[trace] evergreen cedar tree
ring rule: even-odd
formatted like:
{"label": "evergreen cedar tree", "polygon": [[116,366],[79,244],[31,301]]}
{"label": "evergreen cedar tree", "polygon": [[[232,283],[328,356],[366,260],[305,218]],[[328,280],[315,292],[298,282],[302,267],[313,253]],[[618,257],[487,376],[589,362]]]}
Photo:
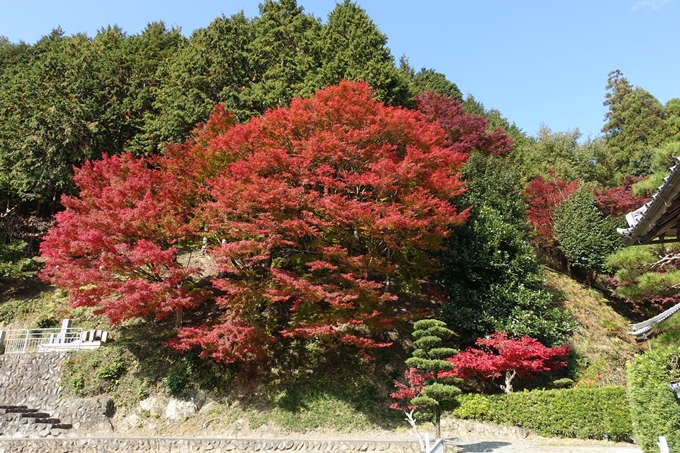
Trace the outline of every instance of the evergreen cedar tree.
{"label": "evergreen cedar tree", "polygon": [[[433,255],[443,247],[443,239],[467,219],[468,210],[458,211],[450,201],[464,191],[459,175],[469,150],[478,145],[489,153],[505,152],[511,142],[496,132],[487,135],[485,123],[454,108],[458,100],[449,101],[444,97],[421,97],[419,107],[426,113],[391,107],[374,100],[372,91],[365,83],[344,82],[324,89],[307,99],[294,99],[289,107],[270,110],[244,124],[235,124],[234,118],[219,106],[189,142],[168,146],[163,156],[136,159],[127,153],[84,164],[74,175],[81,195],[61,199],[67,209],[56,216],[57,223],[40,247],[47,260],[42,278],[65,289],[73,306],[92,306],[115,323],[138,316],[160,318],[195,308],[207,299],[214,299],[221,313],[201,325],[180,327],[170,345],[181,352],[200,346],[203,355],[225,363],[263,358],[267,343],[285,338],[313,338],[364,349],[389,345],[380,334],[406,318],[423,314],[410,308],[439,295],[430,279],[437,267]],[[193,265],[190,252],[196,254],[204,237],[208,240],[207,253],[213,264],[211,270]],[[439,104],[464,117],[450,122],[446,113],[427,108]]]}
{"label": "evergreen cedar tree", "polygon": [[504,377],[504,384],[500,384],[500,388],[507,393],[511,393],[513,388],[511,383],[515,376],[526,378],[532,377],[539,372],[550,371],[566,366],[566,362],[559,360],[567,357],[570,352],[570,346],[566,344],[558,347],[548,348],[535,339],[528,337],[523,337],[518,339],[508,338],[507,333],[496,333],[487,338],[480,338],[475,342],[480,348],[469,347],[464,351],[448,359],[454,367],[452,371],[444,372],[441,376],[453,376],[466,379],[474,376],[486,380],[492,381],[500,377]]}

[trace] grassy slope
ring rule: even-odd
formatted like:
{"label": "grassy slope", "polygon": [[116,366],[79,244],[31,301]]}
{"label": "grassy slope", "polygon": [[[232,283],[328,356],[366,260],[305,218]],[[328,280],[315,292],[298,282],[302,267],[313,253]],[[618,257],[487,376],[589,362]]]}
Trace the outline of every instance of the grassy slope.
{"label": "grassy slope", "polygon": [[[202,388],[213,402],[209,411],[193,422],[202,424],[212,420],[211,425],[217,431],[229,430],[228,425],[245,422],[252,428],[273,423],[285,429],[300,432],[311,429],[326,428],[353,432],[374,429],[393,429],[404,425],[401,414],[389,409],[389,393],[406,354],[402,349],[382,351],[372,360],[349,357],[317,345],[287,344],[279,355],[294,358],[278,361],[265,373],[270,377],[265,384],[258,380],[264,370],[219,366],[196,357],[181,357],[162,346],[161,342],[173,335],[172,320],[160,322],[131,322],[115,328],[86,309],[68,309],[61,293],[50,288],[33,286],[31,290],[0,298],[0,325],[16,327],[56,326],[63,317],[70,317],[79,328],[109,330],[112,341],[97,351],[75,354],[61,381],[67,392],[85,396],[108,393],[116,400],[119,417],[139,411],[137,403],[150,395],[167,393],[171,390],[180,395],[190,393],[192,388]],[[640,349],[627,335],[628,321],[613,310],[599,293],[553,271],[547,271],[547,286],[560,306],[570,311],[578,323],[573,340],[577,355],[578,380],[605,384],[625,384],[624,363]]]}
{"label": "grassy slope", "polygon": [[584,286],[564,275],[551,270],[546,270],[546,285],[553,295],[557,304],[563,308],[568,309],[578,324],[573,337],[572,343],[577,353],[578,367],[578,379],[604,385],[625,385],[625,363],[641,350],[641,345],[637,345],[629,334],[629,321],[614,310],[607,300],[598,291]]}
{"label": "grassy slope", "polygon": [[[180,356],[161,344],[174,335],[173,318],[160,321],[130,321],[114,327],[103,318],[93,315],[91,309],[69,309],[62,292],[36,282],[28,288],[0,296],[0,329],[48,327],[58,327],[62,318],[71,318],[75,328],[107,330],[111,340],[97,350],[73,353],[62,375],[62,385],[66,393],[81,396],[108,394],[116,400],[117,418],[139,412],[138,402],[154,394],[188,396],[199,388],[212,402],[209,412],[196,419],[193,424],[207,422],[202,418],[219,419],[210,423],[212,430],[229,431],[231,423],[246,424],[248,430],[272,423],[284,429],[299,432],[320,428],[331,428],[338,431],[359,431],[375,429],[392,429],[403,424],[403,414],[388,408],[393,380],[399,377],[395,364],[402,366],[405,352],[399,347],[377,352],[372,360],[313,344],[294,343],[275,346],[274,357],[288,357],[274,359],[267,370],[250,367],[222,366],[194,355]],[[142,418],[150,416],[142,411]],[[266,382],[259,378],[266,375]]]}

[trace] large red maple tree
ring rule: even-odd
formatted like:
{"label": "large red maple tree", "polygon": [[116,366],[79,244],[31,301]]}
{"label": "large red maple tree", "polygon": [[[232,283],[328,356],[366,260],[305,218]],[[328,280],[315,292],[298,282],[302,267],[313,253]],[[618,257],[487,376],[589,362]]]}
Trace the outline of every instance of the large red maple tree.
{"label": "large red maple tree", "polygon": [[[188,143],[170,146],[161,159],[137,159],[124,155],[85,165],[78,173],[79,197],[64,198],[66,208],[42,246],[47,262],[43,277],[67,289],[72,304],[98,306],[114,323],[133,316],[169,313],[194,307],[207,297],[215,298],[222,315],[201,325],[182,326],[171,345],[180,351],[200,346],[205,354],[225,363],[264,356],[266,343],[287,337],[308,338],[365,349],[389,344],[379,333],[393,328],[396,321],[408,314],[406,307],[428,296],[429,278],[436,269],[431,253],[440,249],[451,228],[464,222],[468,213],[458,211],[450,201],[464,190],[458,175],[467,155],[452,148],[444,131],[419,112],[386,106],[374,100],[370,88],[362,83],[345,82],[319,91],[309,99],[294,99],[290,106],[272,110],[239,126],[220,107]],[[196,252],[205,237],[207,254],[213,261],[212,287],[201,289],[195,284],[204,271],[179,258],[183,249]]]}

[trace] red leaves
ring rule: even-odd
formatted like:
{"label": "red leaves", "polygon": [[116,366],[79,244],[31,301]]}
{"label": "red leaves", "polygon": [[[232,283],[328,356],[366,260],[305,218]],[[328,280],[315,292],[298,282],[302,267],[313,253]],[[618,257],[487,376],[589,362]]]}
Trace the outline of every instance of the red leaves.
{"label": "red leaves", "polygon": [[[552,370],[566,366],[566,362],[559,360],[568,356],[570,352],[570,345],[565,345],[552,348],[548,348],[535,339],[528,337],[517,339],[508,338],[506,333],[494,333],[489,339],[479,338],[475,343],[482,348],[471,347],[449,359],[455,366],[454,370],[444,374],[465,379],[475,376],[487,380],[492,380],[499,377],[508,372],[524,378],[531,377],[537,373]],[[506,386],[510,385],[507,378]]]}
{"label": "red leaves", "polygon": [[555,209],[575,191],[578,187],[579,181],[577,180],[568,183],[563,179],[556,179],[551,173],[551,178],[544,181],[542,176],[539,175],[531,181],[524,191],[524,195],[528,204],[527,217],[530,224],[534,227],[533,238],[535,244],[545,248],[553,246],[555,242],[554,237],[554,217]]}
{"label": "red leaves", "polygon": [[605,216],[617,217],[624,215],[641,207],[650,200],[643,197],[633,195],[632,190],[632,185],[643,178],[637,178],[627,177],[621,186],[617,187],[599,190],[595,190],[596,202]]}
{"label": "red leaves", "polygon": [[223,315],[203,326],[181,328],[177,339],[168,344],[181,351],[200,346],[205,354],[224,362],[256,359],[265,355],[264,343],[283,337],[316,338],[361,349],[388,346],[379,333],[393,328],[399,316],[401,299],[408,298],[410,307],[423,293],[436,266],[431,253],[440,249],[451,227],[464,223],[468,211],[458,212],[450,201],[464,190],[458,174],[467,156],[451,144],[465,141],[466,128],[455,142],[418,112],[389,107],[375,101],[366,84],[344,82],[317,92],[311,99],[294,99],[290,107],[267,111],[264,116],[239,125],[218,105],[205,125],[194,130],[195,138],[181,145],[169,145],[163,157],[137,160],[126,154],[86,164],[76,174],[81,196],[63,199],[67,210],[57,216],[58,225],[48,235],[42,249],[48,260],[44,278],[67,289],[72,304],[96,306],[115,323],[134,316],[163,316],[192,307],[214,294],[197,289],[196,281],[209,270],[192,267],[187,252],[196,253],[204,237],[208,240],[207,254],[213,261],[212,286],[222,293],[215,299]]}
{"label": "red leaves", "polygon": [[190,327],[181,329],[177,338],[167,341],[166,345],[180,352],[186,352],[197,346],[203,349],[200,355],[202,357],[210,357],[219,362],[226,363],[255,360],[262,358],[265,354],[265,350],[262,337],[256,333],[252,327],[243,325],[226,324],[212,326]]}
{"label": "red leaves", "polygon": [[416,368],[410,368],[405,371],[404,376],[406,384],[396,381],[393,382],[397,390],[389,395],[393,398],[401,401],[390,404],[390,408],[403,411],[414,410],[418,408],[409,401],[419,395],[423,388],[426,377],[420,373]]}
{"label": "red leaves", "polygon": [[483,117],[469,114],[465,111],[458,99],[430,92],[424,92],[415,99],[418,110],[424,114],[428,120],[442,127],[447,132],[447,145],[452,147],[457,152],[466,154],[476,150],[484,154],[500,155],[509,153],[513,146],[512,140],[502,129],[498,128],[491,132],[487,133],[488,121]]}
{"label": "red leaves", "polygon": [[127,153],[87,164],[76,171],[75,180],[81,192],[80,197],[62,197],[62,203],[68,209],[56,215],[57,225],[46,236],[40,251],[48,259],[41,277],[66,289],[73,306],[95,306],[113,322],[119,322],[132,317],[154,315],[158,318],[195,306],[205,298],[205,293],[184,285],[189,279],[200,272],[198,268],[181,264],[177,259],[181,242],[191,237],[195,230],[190,222],[191,214],[186,203],[190,188],[179,185],[159,168],[163,160],[135,159]]}
{"label": "red leaves", "polygon": [[424,121],[417,112],[387,107],[373,100],[371,91],[365,84],[344,82],[337,86],[325,88],[309,99],[295,99],[289,108],[269,111],[262,117],[230,129],[210,143],[228,163],[218,176],[208,182],[213,201],[204,206],[204,218],[213,235],[227,240],[225,244],[210,251],[221,270],[231,277],[230,295],[218,300],[225,310],[252,310],[254,301],[286,309],[286,323],[278,328],[285,337],[320,338],[365,348],[388,345],[371,337],[380,331],[393,328],[394,306],[399,297],[390,290],[429,274],[435,267],[428,253],[438,249],[450,226],[464,222],[467,213],[458,213],[448,201],[463,190],[457,175],[466,157],[444,146],[446,137],[441,129]]}

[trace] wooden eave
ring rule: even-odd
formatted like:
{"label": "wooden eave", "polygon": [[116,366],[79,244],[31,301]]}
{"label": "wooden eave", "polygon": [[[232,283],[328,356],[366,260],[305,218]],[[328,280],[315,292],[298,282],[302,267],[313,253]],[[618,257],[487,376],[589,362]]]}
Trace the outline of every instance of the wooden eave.
{"label": "wooden eave", "polygon": [[618,229],[619,233],[623,235],[623,240],[626,245],[637,245],[659,243],[680,242],[680,158],[676,157],[676,165],[671,168],[669,174],[653,196],[651,201],[647,203],[637,210],[627,214],[626,219],[630,227],[626,229]]}

